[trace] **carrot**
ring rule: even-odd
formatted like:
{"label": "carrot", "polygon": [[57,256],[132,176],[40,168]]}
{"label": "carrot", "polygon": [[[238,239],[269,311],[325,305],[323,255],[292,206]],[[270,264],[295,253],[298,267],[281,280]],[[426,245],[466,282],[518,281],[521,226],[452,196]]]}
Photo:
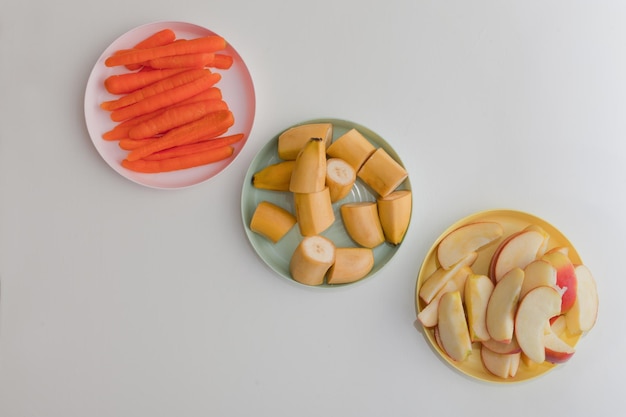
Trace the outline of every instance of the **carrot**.
{"label": "carrot", "polygon": [[[138,43],[132,48],[137,49],[142,49],[165,45],[175,41],[176,40],[176,36],[173,30],[166,28],[151,35],[144,39]],[[125,67],[130,70],[136,70],[141,68],[141,64],[130,64]],[[115,53],[120,54],[127,52],[129,50],[120,50]]]}
{"label": "carrot", "polygon": [[160,69],[152,71],[143,71],[113,75],[106,78],[104,82],[105,88],[109,93],[118,95],[131,93],[137,90],[186,70],[183,68],[171,68],[167,69]]}
{"label": "carrot", "polygon": [[[122,121],[109,131],[105,132],[102,136],[104,140],[117,140],[129,137],[129,133],[130,129],[142,123],[163,113],[166,109],[161,109]],[[169,107],[168,108],[173,108],[206,100],[217,100],[222,99],[221,90],[217,87],[213,86],[189,98]]]}
{"label": "carrot", "polygon": [[141,147],[130,152],[126,158],[130,161],[134,161],[145,157],[156,152],[176,146],[191,143],[203,137],[206,137],[212,134],[219,135],[234,124],[234,116],[230,110],[220,110],[209,114],[195,121],[171,130],[161,137],[154,141],[152,141]]}
{"label": "carrot", "polygon": [[158,173],[186,169],[204,165],[223,160],[233,155],[234,149],[232,146],[224,146],[201,152],[157,161],[135,160],[134,162],[127,159],[122,160],[122,166],[133,171],[145,173]]}
{"label": "carrot", "polygon": [[[204,76],[208,76],[208,71],[200,69],[192,69],[171,75],[147,86],[118,98],[114,100],[105,101],[101,103],[101,108],[105,110],[111,111],[134,104],[146,98],[181,85],[188,83]],[[149,77],[152,71],[139,73],[144,77]]]}
{"label": "carrot", "polygon": [[232,66],[233,62],[234,61],[232,56],[224,54],[214,54],[214,61],[206,66],[213,67],[219,69],[228,69]]}
{"label": "carrot", "polygon": [[196,120],[209,113],[219,110],[228,110],[226,102],[220,99],[206,100],[184,105],[177,106],[173,106],[156,116],[130,129],[128,133],[129,138],[134,139],[144,138],[158,135],[180,126]]}
{"label": "carrot", "polygon": [[202,68],[207,66],[215,60],[215,53],[192,53],[190,54],[186,54],[162,57],[153,59],[147,62],[145,65],[152,68],[157,69],[186,68]]}
{"label": "carrot", "polygon": [[135,49],[122,53],[112,55],[105,60],[105,65],[109,67],[147,62],[153,59],[168,56],[179,55],[203,52],[215,52],[223,49],[227,46],[225,39],[217,35],[211,35],[180,42],[173,42],[166,45],[143,49]]}
{"label": "carrot", "polygon": [[176,104],[197,94],[211,87],[221,79],[220,75],[216,73],[208,73],[208,75],[187,83],[148,97],[134,104],[112,111],[110,116],[113,121],[121,121],[144,114]]}
{"label": "carrot", "polygon": [[177,146],[154,153],[143,158],[143,160],[152,161],[161,160],[200,152],[225,146],[234,144],[243,139],[244,135],[242,133],[233,135],[210,139],[184,145]]}
{"label": "carrot", "polygon": [[145,145],[148,141],[152,141],[158,139],[156,138],[138,139],[134,139],[124,138],[119,140],[118,145],[121,149],[130,151],[138,148]]}

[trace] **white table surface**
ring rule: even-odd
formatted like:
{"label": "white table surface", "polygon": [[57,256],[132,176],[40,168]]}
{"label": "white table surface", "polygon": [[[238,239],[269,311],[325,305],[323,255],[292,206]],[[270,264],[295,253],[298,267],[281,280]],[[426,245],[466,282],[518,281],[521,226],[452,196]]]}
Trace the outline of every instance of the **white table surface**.
{"label": "white table surface", "polygon": [[[0,18],[0,417],[52,416],[327,416],[512,415],[625,415],[626,405],[624,385],[626,341],[625,273],[626,223],[626,3],[619,1],[316,1],[77,1],[42,2],[6,0]],[[597,279],[601,301],[598,324],[579,344],[575,357],[564,366],[531,382],[501,386],[468,379],[443,363],[415,327],[414,292],[418,270],[429,246],[449,224],[473,212],[508,207],[538,215],[560,229],[572,242]],[[291,124],[318,117],[341,118],[364,124],[385,138],[404,159],[415,193],[412,225],[398,254],[378,275],[357,285],[325,292],[292,284],[268,269],[247,240],[240,213],[241,182],[253,157],[272,136]],[[186,21],[204,26],[226,37],[246,60],[255,84],[258,110],[250,140],[232,166],[211,181],[183,190],[158,190],[138,185],[115,173],[98,154],[87,133],[83,113],[83,97],[88,76],[99,55],[117,37],[136,26],[160,20]]]}

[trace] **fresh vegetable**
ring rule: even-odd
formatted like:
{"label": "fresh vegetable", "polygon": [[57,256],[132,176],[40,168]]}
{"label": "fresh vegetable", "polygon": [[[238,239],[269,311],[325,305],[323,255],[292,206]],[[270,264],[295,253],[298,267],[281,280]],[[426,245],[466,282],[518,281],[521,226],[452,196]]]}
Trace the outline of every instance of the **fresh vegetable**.
{"label": "fresh vegetable", "polygon": [[177,146],[160,151],[147,156],[143,159],[147,161],[153,161],[166,159],[205,151],[234,144],[243,139],[244,135],[242,133],[233,135],[209,139],[184,145]]}
{"label": "fresh vegetable", "polygon": [[112,94],[127,94],[144,87],[183,71],[188,70],[185,68],[171,68],[169,69],[146,71],[142,71],[127,73],[112,75],[106,78],[104,82],[104,85],[108,92]]}
{"label": "fresh vegetable", "polygon": [[177,157],[154,161],[142,160],[129,161],[127,158],[122,161],[122,166],[133,171],[145,173],[157,173],[166,172],[190,168],[220,161],[232,156],[234,149],[232,146],[224,146],[201,152]]}

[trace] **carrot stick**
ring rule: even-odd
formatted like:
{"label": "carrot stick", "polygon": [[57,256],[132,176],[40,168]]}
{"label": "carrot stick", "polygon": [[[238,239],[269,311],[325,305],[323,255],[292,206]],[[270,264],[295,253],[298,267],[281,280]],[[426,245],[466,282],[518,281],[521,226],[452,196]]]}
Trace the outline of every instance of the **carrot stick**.
{"label": "carrot stick", "polygon": [[212,63],[207,64],[207,66],[219,69],[228,69],[232,66],[233,62],[233,57],[229,55],[223,54],[214,54],[214,58]]}
{"label": "carrot stick", "polygon": [[[119,98],[114,100],[106,101],[102,102],[100,107],[105,110],[111,111],[134,104],[146,98],[163,92],[193,81],[209,74],[208,70],[197,69],[193,69],[177,73]],[[149,77],[152,71],[137,73],[144,77]]]}
{"label": "carrot stick", "polygon": [[[138,43],[132,48],[137,49],[142,49],[165,45],[175,41],[176,40],[176,36],[173,30],[166,28],[151,35],[144,39]],[[140,64],[130,64],[125,67],[130,70],[136,70],[142,67]],[[127,50],[116,51],[116,54],[120,54],[129,51]]]}
{"label": "carrot stick", "polygon": [[106,78],[104,83],[106,89],[109,93],[119,95],[124,94],[128,94],[176,74],[186,70],[182,68],[171,68],[169,69],[162,69],[151,71],[143,71],[113,75]]}
{"label": "carrot stick", "polygon": [[154,141],[151,141],[145,145],[130,152],[126,158],[130,161],[134,161],[145,157],[156,152],[176,146],[190,143],[196,141],[202,137],[206,137],[212,133],[216,135],[220,134],[230,127],[234,124],[234,116],[230,110],[222,110],[207,114],[207,115],[195,121],[171,130],[161,137]]}
{"label": "carrot stick", "polygon": [[186,54],[162,57],[153,59],[147,62],[145,65],[155,69],[189,68],[202,68],[207,66],[215,60],[215,53],[193,53],[191,54]]}
{"label": "carrot stick", "polygon": [[[167,109],[158,109],[158,110],[122,121],[109,131],[104,133],[102,136],[104,140],[118,140],[129,137],[129,133],[130,129],[146,121],[163,113]],[[217,87],[213,86],[203,91],[168,108],[174,108],[178,106],[190,104],[206,100],[218,100],[222,99],[221,90]]]}
{"label": "carrot stick", "polygon": [[184,145],[177,146],[154,153],[143,158],[146,161],[153,161],[166,159],[201,152],[212,149],[234,144],[243,139],[244,135],[242,134],[236,134],[234,135],[221,137],[202,141]]}
{"label": "carrot stick", "polygon": [[112,111],[111,115],[111,119],[118,122],[144,114],[176,104],[197,94],[211,87],[222,78],[218,73],[209,73],[208,75],[197,79],[186,84],[181,85],[146,98],[134,104]]}
{"label": "carrot stick", "polygon": [[121,149],[131,151],[138,148],[142,146],[145,146],[147,142],[156,140],[158,138],[135,139],[124,138],[119,140],[118,145]]}
{"label": "carrot stick", "polygon": [[160,114],[130,129],[128,133],[130,139],[139,139],[159,135],[172,129],[194,121],[209,113],[220,110],[226,110],[229,108],[224,100],[206,100],[198,102],[179,106],[172,106]]}
{"label": "carrot stick", "polygon": [[118,54],[114,54],[105,60],[105,65],[109,67],[147,62],[153,59],[167,56],[187,54],[203,52],[215,52],[223,49],[227,46],[225,39],[217,35],[210,35],[203,37],[197,38],[180,42],[173,42],[166,45],[143,49],[136,49],[126,52]]}
{"label": "carrot stick", "polygon": [[223,160],[229,157],[233,154],[234,150],[233,146],[223,146],[201,152],[172,158],[156,161],[137,160],[133,161],[126,159],[122,160],[122,166],[133,171],[145,173],[155,173],[166,172],[196,167]]}

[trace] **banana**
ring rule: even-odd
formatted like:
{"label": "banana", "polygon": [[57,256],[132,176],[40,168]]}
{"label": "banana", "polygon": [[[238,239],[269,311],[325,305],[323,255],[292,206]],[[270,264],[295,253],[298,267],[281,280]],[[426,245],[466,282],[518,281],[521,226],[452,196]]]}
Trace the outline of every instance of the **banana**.
{"label": "banana", "polygon": [[378,246],[385,241],[384,235],[378,214],[377,203],[372,201],[348,203],[342,205],[340,210],[344,226],[349,236],[359,245],[368,248],[373,248]]}
{"label": "banana", "polygon": [[408,176],[407,171],[382,148],[378,148],[365,162],[357,172],[357,176],[374,190],[379,196],[384,197],[396,189]]}
{"label": "banana", "polygon": [[332,158],[339,158],[344,160],[350,164],[357,172],[360,169],[362,165],[376,149],[359,131],[353,128],[341,136],[331,143],[327,150],[328,156]]}
{"label": "banana", "polygon": [[408,228],[411,216],[412,206],[412,194],[410,190],[396,190],[384,197],[380,197],[377,201],[378,209],[378,213],[383,231],[387,242],[393,245],[399,244],[403,239]]}
{"label": "banana", "polygon": [[295,160],[298,154],[311,137],[316,137],[322,138],[326,149],[329,146],[333,135],[333,125],[330,123],[313,123],[293,127],[288,129],[279,135],[277,147],[279,157],[284,160]]}
{"label": "banana", "polygon": [[374,257],[373,250],[369,248],[344,247],[340,248],[336,248],[335,255],[335,262],[330,268],[327,274],[327,284],[342,284],[354,282],[359,280],[366,276],[372,269],[374,265]]}
{"label": "banana", "polygon": [[326,184],[330,191],[331,202],[335,202],[340,200],[347,196],[352,188],[356,180],[356,172],[352,166],[342,159],[338,158],[331,158],[327,160],[326,171]]}
{"label": "banana", "polygon": [[257,206],[253,214],[250,224],[251,230],[262,235],[275,243],[282,239],[296,223],[296,217],[288,211],[272,203],[265,201],[261,201]]}
{"label": "banana", "polygon": [[321,191],[325,188],[326,174],[326,150],[323,138],[315,137],[308,140],[298,155],[295,161],[290,180],[289,191],[296,193],[308,193]]}
{"label": "banana", "polygon": [[321,236],[320,235],[304,237],[296,248],[290,260],[289,269],[292,278],[296,281],[306,285],[319,285],[323,283],[325,275],[335,261],[336,251],[334,243],[330,240]]}
{"label": "banana", "polygon": [[291,160],[289,161],[282,161],[268,166],[253,174],[252,179],[252,184],[255,188],[277,191],[289,191],[289,187],[291,176],[295,162]]}
{"label": "banana", "polygon": [[335,217],[330,196],[329,188],[325,187],[322,191],[311,193],[294,193],[294,201],[296,217],[300,232],[304,236],[310,236],[318,234],[330,227],[335,222]]}

